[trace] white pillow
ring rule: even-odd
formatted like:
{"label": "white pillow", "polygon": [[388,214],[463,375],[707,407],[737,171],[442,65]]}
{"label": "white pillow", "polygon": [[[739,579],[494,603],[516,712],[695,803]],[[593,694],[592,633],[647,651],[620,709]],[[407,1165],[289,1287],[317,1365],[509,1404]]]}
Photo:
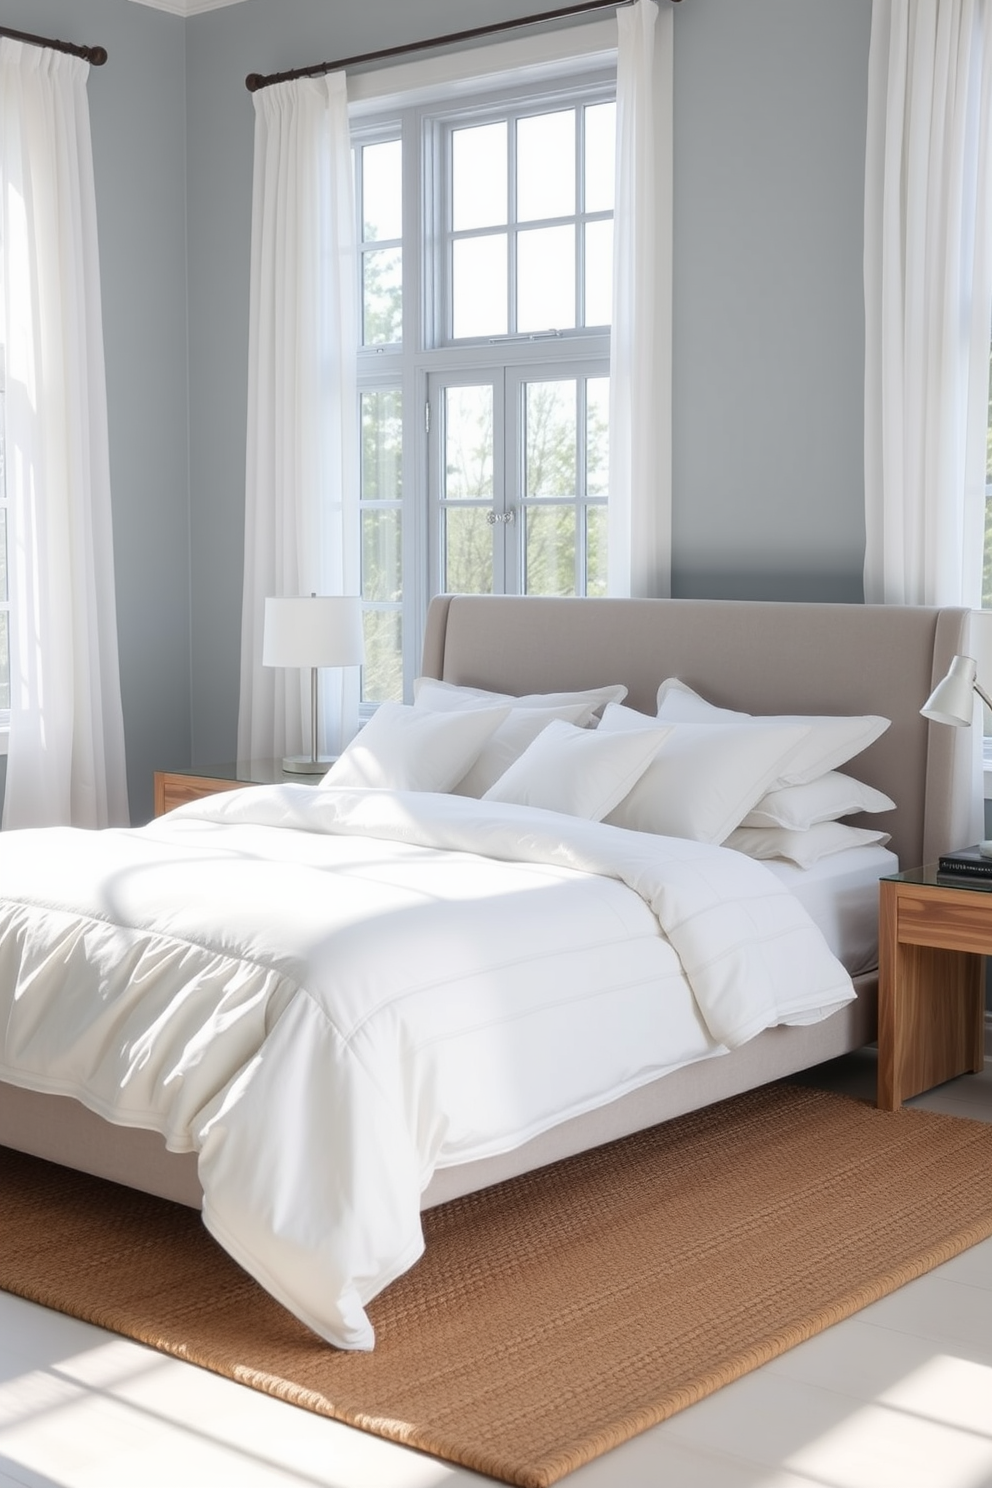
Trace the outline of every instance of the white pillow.
{"label": "white pillow", "polygon": [[[675,724],[649,769],[607,818],[610,823],[632,829],[720,844],[778,778],[783,763],[805,739],[808,731],[804,726],[770,724],[763,727],[747,723],[723,726]],[[643,729],[645,722],[657,728],[664,726],[626,707],[609,705],[597,730],[597,735]]]}
{"label": "white pillow", "polygon": [[656,727],[631,732],[604,734],[599,730],[587,730],[558,719],[548,724],[503,776],[485,794],[484,799],[544,808],[591,820],[600,821],[625,796],[662,747],[668,731]]}
{"label": "white pillow", "polygon": [[809,735],[777,783],[781,786],[806,783],[846,762],[869,745],[889,727],[890,720],[875,715],[844,717],[817,715],[756,716],[712,705],[679,680],[672,678],[662,682],[657,695],[657,716],[661,721],[706,724],[753,721],[757,723],[802,724],[809,726]]}
{"label": "white pillow", "polygon": [[756,828],[740,827],[731,834],[723,845],[757,859],[783,858],[802,868],[808,868],[823,857],[854,846],[878,843],[885,845],[889,840],[889,834],[850,826],[837,821],[825,821],[800,832],[779,828]]}
{"label": "white pillow", "polygon": [[497,781],[548,724],[558,719],[581,726],[587,721],[590,709],[586,703],[577,703],[568,707],[548,708],[510,708],[508,716],[484,745],[481,752],[469,771],[452,789],[455,794],[479,798]]}
{"label": "white pillow", "polygon": [[895,802],[883,793],[839,771],[832,771],[804,785],[788,786],[768,792],[740,823],[744,828],[775,827],[803,831],[816,824],[837,819],[857,812],[874,813],[895,809]]}
{"label": "white pillow", "polygon": [[516,696],[448,683],[427,677],[418,677],[414,682],[414,701],[416,706],[426,706],[437,709],[475,708],[502,704],[517,708],[542,708],[565,707],[581,703],[587,705],[588,715],[579,722],[586,723],[609,702],[622,702],[629,689],[620,684],[581,691],[570,691]]}
{"label": "white pillow", "polygon": [[465,775],[490,737],[506,719],[510,710],[505,707],[485,708],[449,713],[434,712],[394,702],[383,702],[320,782],[321,787],[354,786],[418,791],[445,792]]}

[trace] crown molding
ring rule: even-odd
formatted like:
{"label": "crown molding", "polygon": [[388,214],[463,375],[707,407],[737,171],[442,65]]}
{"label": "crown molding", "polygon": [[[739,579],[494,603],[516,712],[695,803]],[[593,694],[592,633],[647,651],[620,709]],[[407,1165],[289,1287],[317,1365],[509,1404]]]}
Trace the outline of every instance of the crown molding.
{"label": "crown molding", "polygon": [[132,3],[142,4],[147,6],[185,17],[239,3],[242,0],[132,0]]}

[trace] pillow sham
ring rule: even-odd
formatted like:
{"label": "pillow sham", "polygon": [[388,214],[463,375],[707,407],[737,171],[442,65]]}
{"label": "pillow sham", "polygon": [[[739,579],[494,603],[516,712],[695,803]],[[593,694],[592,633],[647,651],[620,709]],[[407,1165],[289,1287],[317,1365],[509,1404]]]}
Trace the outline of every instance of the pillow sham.
{"label": "pillow sham", "polygon": [[319,788],[343,786],[445,792],[465,775],[490,737],[506,719],[510,711],[507,707],[480,708],[449,713],[434,712],[394,702],[383,702],[323,778]]}
{"label": "pillow sham", "polygon": [[663,721],[702,724],[721,724],[751,721],[764,724],[805,724],[810,733],[780,778],[779,786],[804,784],[841,765],[862,751],[890,726],[890,720],[875,715],[857,716],[799,715],[753,715],[712,705],[676,677],[662,682],[657,695],[657,717]]}
{"label": "pillow sham", "polygon": [[560,719],[580,726],[588,720],[589,708],[587,703],[578,703],[567,707],[547,708],[510,708],[507,717],[484,744],[481,752],[469,771],[452,789],[454,794],[479,798],[496,782],[550,722]]}
{"label": "pillow sham", "polygon": [[484,795],[483,799],[544,808],[595,821],[602,820],[629,791],[641,774],[648,768],[667,737],[667,730],[658,727],[613,734],[584,729],[560,719],[549,723],[502,776]]}
{"label": "pillow sham", "polygon": [[782,787],[766,794],[740,823],[743,828],[780,827],[792,830],[803,831],[817,824],[860,812],[875,813],[895,809],[895,802],[883,793],[839,771],[831,771],[806,784]]}
{"label": "pillow sham", "polygon": [[[662,748],[629,793],[608,816],[608,823],[638,830],[720,844],[768,790],[795,749],[804,742],[809,729],[801,725],[743,723],[722,726],[681,724],[667,725],[668,735]],[[597,730],[598,736],[664,725],[621,705],[609,705]]]}
{"label": "pillow sham", "polygon": [[810,867],[823,857],[854,846],[878,843],[885,845],[890,839],[887,833],[853,827],[837,821],[827,821],[801,831],[778,828],[755,828],[741,827],[732,832],[723,845],[757,859],[783,858],[802,868]]}
{"label": "pillow sham", "polygon": [[449,683],[426,677],[418,677],[414,682],[414,705],[448,710],[485,706],[504,705],[516,708],[541,708],[564,707],[582,703],[587,706],[588,716],[580,722],[588,722],[609,702],[621,702],[629,690],[622,684],[584,690],[517,696]]}

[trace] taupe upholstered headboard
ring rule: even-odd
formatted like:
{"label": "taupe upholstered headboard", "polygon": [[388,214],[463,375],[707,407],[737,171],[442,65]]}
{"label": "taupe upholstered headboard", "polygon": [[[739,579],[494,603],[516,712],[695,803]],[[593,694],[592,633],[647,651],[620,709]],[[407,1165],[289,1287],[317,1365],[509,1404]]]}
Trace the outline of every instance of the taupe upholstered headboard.
{"label": "taupe upholstered headboard", "polygon": [[423,673],[455,683],[480,686],[517,694],[624,682],[630,706],[653,715],[659,682],[677,675],[713,703],[758,714],[880,714],[893,720],[890,728],[847,768],[861,779],[889,793],[898,810],[870,818],[871,824],[892,833],[892,846],[904,868],[932,861],[940,852],[975,840],[982,833],[980,779],[974,732],[927,723],[918,710],[954,655],[967,651],[968,610],[919,607],[689,600],[582,599],[526,597],[440,596],[431,601],[425,638]]}

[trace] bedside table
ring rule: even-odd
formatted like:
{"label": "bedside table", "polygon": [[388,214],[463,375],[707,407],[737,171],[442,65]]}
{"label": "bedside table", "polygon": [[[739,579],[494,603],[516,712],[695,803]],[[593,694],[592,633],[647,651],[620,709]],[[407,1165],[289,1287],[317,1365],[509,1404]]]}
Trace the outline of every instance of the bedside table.
{"label": "bedside table", "polygon": [[251,784],[300,783],[316,786],[323,777],[319,775],[292,774],[284,772],[280,760],[251,760],[209,767],[199,770],[190,768],[154,773],[154,816],[159,816],[179,805],[222,791],[237,789]]}
{"label": "bedside table", "polygon": [[878,1036],[878,1107],[896,1110],[905,1099],[961,1074],[983,1070],[983,956],[992,952],[992,892],[980,886],[937,883],[935,864],[880,880]]}

